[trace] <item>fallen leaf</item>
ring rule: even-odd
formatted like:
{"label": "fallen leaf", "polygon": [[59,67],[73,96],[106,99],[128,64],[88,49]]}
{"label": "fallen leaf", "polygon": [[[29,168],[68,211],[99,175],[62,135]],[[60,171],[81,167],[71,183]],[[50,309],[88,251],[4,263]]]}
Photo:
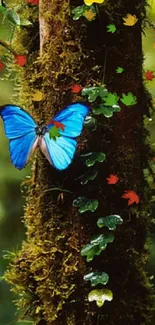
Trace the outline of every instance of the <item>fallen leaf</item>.
{"label": "fallen leaf", "polygon": [[82,89],[82,87],[80,85],[76,84],[74,84],[71,89],[71,92],[75,93],[79,93]]}
{"label": "fallen leaf", "polygon": [[38,5],[39,4],[39,0],[27,0],[28,3],[33,3],[31,4]]}
{"label": "fallen leaf", "polygon": [[61,127],[62,131],[64,131],[65,125],[63,123],[56,121],[52,119],[51,119],[48,124],[54,124],[56,128],[60,129]]}
{"label": "fallen leaf", "polygon": [[106,178],[108,182],[108,184],[116,184],[118,182],[119,178],[117,175],[111,174],[110,175],[108,178]]}
{"label": "fallen leaf", "polygon": [[43,94],[40,90],[36,90],[34,94],[33,95],[32,100],[35,101],[39,102],[40,101],[43,99]]}
{"label": "fallen leaf", "polygon": [[128,94],[124,94],[123,92],[122,97],[121,99],[120,97],[120,101],[127,106],[132,106],[136,104],[137,102],[137,97],[132,94],[134,93],[129,92]]}
{"label": "fallen leaf", "polygon": [[96,12],[94,12],[91,10],[86,10],[84,14],[84,17],[89,21],[90,21],[94,20],[96,16]]}
{"label": "fallen leaf", "polygon": [[0,62],[0,72],[4,67],[5,66],[3,62]]}
{"label": "fallen leaf", "polygon": [[87,6],[91,6],[93,3],[97,3],[100,4],[104,2],[106,0],[84,0],[84,2]]}
{"label": "fallen leaf", "polygon": [[123,193],[122,198],[130,200],[128,201],[128,205],[132,205],[134,203],[138,204],[139,202],[139,196],[132,190],[126,190],[124,194]]}
{"label": "fallen leaf", "polygon": [[117,67],[116,69],[116,73],[120,74],[121,73],[125,70],[124,69],[123,67]]}
{"label": "fallen leaf", "polygon": [[15,56],[15,64],[22,66],[24,66],[26,63],[26,56],[22,55],[19,55]]}
{"label": "fallen leaf", "polygon": [[117,30],[115,24],[110,24],[106,26],[107,28],[107,32],[113,33]]}
{"label": "fallen leaf", "polygon": [[136,24],[138,20],[138,17],[137,19],[136,15],[127,14],[127,17],[124,17],[123,20],[124,20],[123,24],[127,26],[132,26]]}
{"label": "fallen leaf", "polygon": [[152,71],[149,70],[145,72],[145,77],[147,81],[152,81],[155,77]]}

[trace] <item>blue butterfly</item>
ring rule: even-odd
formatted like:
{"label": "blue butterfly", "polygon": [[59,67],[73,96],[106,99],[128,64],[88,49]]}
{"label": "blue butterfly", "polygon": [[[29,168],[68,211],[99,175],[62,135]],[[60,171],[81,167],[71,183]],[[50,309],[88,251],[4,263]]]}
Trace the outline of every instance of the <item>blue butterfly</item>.
{"label": "blue butterfly", "polygon": [[[51,124],[44,125],[42,124],[37,125],[33,118],[23,109],[14,105],[6,105],[1,108],[0,113],[4,123],[5,133],[6,137],[10,140],[10,154],[13,165],[18,169],[22,169],[26,164],[30,156],[39,144],[41,150],[51,165],[60,170],[66,169],[71,163],[76,149],[77,141],[75,140],[81,133],[85,117],[88,113],[88,108],[86,105],[79,103],[73,103],[61,111],[51,120]],[[50,137],[49,130],[55,125],[59,125],[60,127],[59,131],[60,137],[56,137],[56,140]]]}

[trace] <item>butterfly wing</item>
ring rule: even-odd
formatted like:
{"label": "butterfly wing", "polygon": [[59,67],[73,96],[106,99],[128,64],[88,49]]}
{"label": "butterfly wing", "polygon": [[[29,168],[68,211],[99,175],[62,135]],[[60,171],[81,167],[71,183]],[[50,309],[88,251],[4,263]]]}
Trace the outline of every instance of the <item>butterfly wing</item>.
{"label": "butterfly wing", "polygon": [[[63,136],[74,138],[79,136],[82,130],[84,120],[89,111],[88,107],[86,105],[79,103],[74,103],[68,106],[55,116],[53,119],[54,120],[63,124],[64,124],[64,131],[60,130],[59,133]],[[52,125],[48,125],[49,130],[50,129]]]}
{"label": "butterfly wing", "polygon": [[[64,131],[59,131],[62,137],[57,137],[55,141],[49,137],[49,133],[46,133],[40,142],[40,147],[42,151],[51,164],[56,168],[60,170],[66,169],[72,161],[76,148],[77,141],[74,138],[80,135],[83,125],[85,117],[88,113],[88,108],[85,104],[76,103],[71,105],[70,105],[63,110],[54,117],[53,120],[62,123],[64,126]],[[53,125],[49,125],[48,128],[50,129]]]}
{"label": "butterfly wing", "polygon": [[34,150],[37,145],[38,141],[38,137],[36,136],[35,127],[37,126],[35,122],[31,116],[25,111],[19,107],[18,106],[10,105],[6,105],[0,110],[0,114],[3,120],[4,124],[5,133],[6,137],[10,140],[10,152],[11,160],[15,167],[19,169],[21,169],[25,166],[27,162],[29,157]]}
{"label": "butterfly wing", "polygon": [[69,138],[62,137],[58,138],[57,136],[56,141],[55,141],[49,137],[49,133],[46,133],[44,137],[40,139],[40,147],[42,151],[48,160],[51,165],[60,170],[66,169],[71,162],[73,158],[76,148],[76,144],[77,144],[76,140]]}

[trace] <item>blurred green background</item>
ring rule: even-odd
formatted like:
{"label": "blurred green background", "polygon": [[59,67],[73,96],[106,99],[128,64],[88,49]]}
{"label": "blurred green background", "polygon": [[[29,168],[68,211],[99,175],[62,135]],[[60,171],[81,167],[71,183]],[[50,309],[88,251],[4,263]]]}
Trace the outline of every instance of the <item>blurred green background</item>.
{"label": "blurred green background", "polygon": [[[29,166],[22,171],[19,171],[14,168],[10,161],[9,154],[8,142],[4,135],[2,122],[0,119],[0,276],[2,276],[7,266],[8,261],[2,257],[6,254],[6,251],[15,250],[19,248],[24,237],[25,232],[24,225],[22,221],[23,212],[23,208],[25,204],[25,200],[21,185],[26,176],[29,176],[30,172]],[[18,324],[22,325],[26,322],[18,322],[19,317],[16,313],[16,308],[12,302],[15,298],[11,292],[9,286],[4,281],[0,281],[0,325],[5,325]],[[144,63],[144,72],[148,70],[155,72],[155,29],[152,28],[148,27],[143,38],[143,44],[145,60]],[[14,91],[13,82],[9,79],[5,81],[7,72],[6,68],[3,68],[0,73],[0,105],[11,103],[16,103],[16,97],[14,96]],[[152,234],[150,245],[151,260],[148,269],[149,274],[152,279],[155,274],[155,235]],[[11,28],[8,24],[8,22],[4,23],[2,21],[2,15],[0,15],[0,39],[4,40],[8,40],[10,36]],[[148,125],[150,132],[152,144],[155,146],[155,118],[151,119],[148,119]],[[150,8],[148,8],[148,15],[153,23],[155,20],[155,0],[150,0]],[[151,81],[146,81],[147,87],[151,93],[155,104],[155,79]],[[0,58],[6,60],[3,56],[7,53],[0,46]]]}

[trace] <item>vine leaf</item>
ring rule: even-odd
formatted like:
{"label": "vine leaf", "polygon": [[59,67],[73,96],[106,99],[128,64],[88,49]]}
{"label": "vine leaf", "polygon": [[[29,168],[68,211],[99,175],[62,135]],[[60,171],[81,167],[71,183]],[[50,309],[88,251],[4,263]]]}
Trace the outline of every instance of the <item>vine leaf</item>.
{"label": "vine leaf", "polygon": [[115,230],[117,225],[121,225],[123,223],[123,219],[118,215],[110,215],[108,216],[99,218],[97,222],[98,227],[101,228],[105,226],[106,228],[107,226],[109,230]]}
{"label": "vine leaf", "polygon": [[79,179],[81,184],[84,185],[86,185],[90,180],[94,180],[96,177],[98,173],[96,170],[91,171],[87,172],[86,173],[77,178],[78,179]]}
{"label": "vine leaf", "polygon": [[112,117],[114,112],[120,112],[121,109],[119,105],[117,104],[116,106],[116,104],[112,106],[105,106],[105,103],[101,103],[103,104],[100,104],[96,107],[93,108],[93,112],[95,115],[99,115],[102,114],[106,117],[108,118]]}
{"label": "vine leaf", "polygon": [[86,281],[91,281],[91,285],[92,287],[97,285],[98,284],[106,285],[108,283],[109,279],[109,277],[107,273],[103,272],[92,272],[90,273],[89,273],[85,275],[84,275],[83,279]]}
{"label": "vine leaf", "polygon": [[84,5],[80,5],[82,6],[79,6],[73,9],[72,12],[73,16],[73,20],[77,20],[84,15],[85,11],[87,7]]}
{"label": "vine leaf", "polygon": [[94,235],[90,242],[90,243],[84,246],[81,250],[81,256],[86,256],[86,261],[89,262],[92,260],[96,254],[98,256],[107,246],[107,244],[113,242],[114,238],[115,238],[113,234],[110,232],[106,234]]}
{"label": "vine leaf", "polygon": [[98,307],[102,307],[105,301],[111,301],[113,298],[113,294],[111,290],[107,289],[94,289],[96,290],[92,290],[88,295],[88,300],[89,302],[96,301],[96,303]]}
{"label": "vine leaf", "polygon": [[98,201],[95,199],[90,199],[86,197],[77,197],[73,202],[73,206],[80,208],[78,210],[80,214],[85,213],[83,212],[89,211],[93,212],[97,209],[98,205]]}
{"label": "vine leaf", "polygon": [[97,127],[97,122],[95,118],[89,115],[90,116],[86,116],[84,123],[84,126],[93,131],[95,131]]}
{"label": "vine leaf", "polygon": [[104,98],[108,93],[108,92],[104,85],[102,85],[98,87],[87,87],[83,88],[82,93],[81,91],[82,96],[88,96],[88,100],[89,102],[93,102],[99,97]]}
{"label": "vine leaf", "polygon": [[137,97],[132,94],[134,93],[129,92],[128,94],[124,94],[123,92],[122,97],[120,100],[121,102],[127,106],[132,106],[136,104],[137,102]]}
{"label": "vine leaf", "polygon": [[106,159],[106,155],[102,152],[91,152],[89,153],[80,155],[80,158],[81,156],[83,162],[85,163],[87,167],[89,167],[93,166],[96,162],[100,162],[100,163],[104,161]]}
{"label": "vine leaf", "polygon": [[114,33],[117,29],[116,30],[116,25],[114,24],[110,24],[106,26],[107,28],[107,32]]}

